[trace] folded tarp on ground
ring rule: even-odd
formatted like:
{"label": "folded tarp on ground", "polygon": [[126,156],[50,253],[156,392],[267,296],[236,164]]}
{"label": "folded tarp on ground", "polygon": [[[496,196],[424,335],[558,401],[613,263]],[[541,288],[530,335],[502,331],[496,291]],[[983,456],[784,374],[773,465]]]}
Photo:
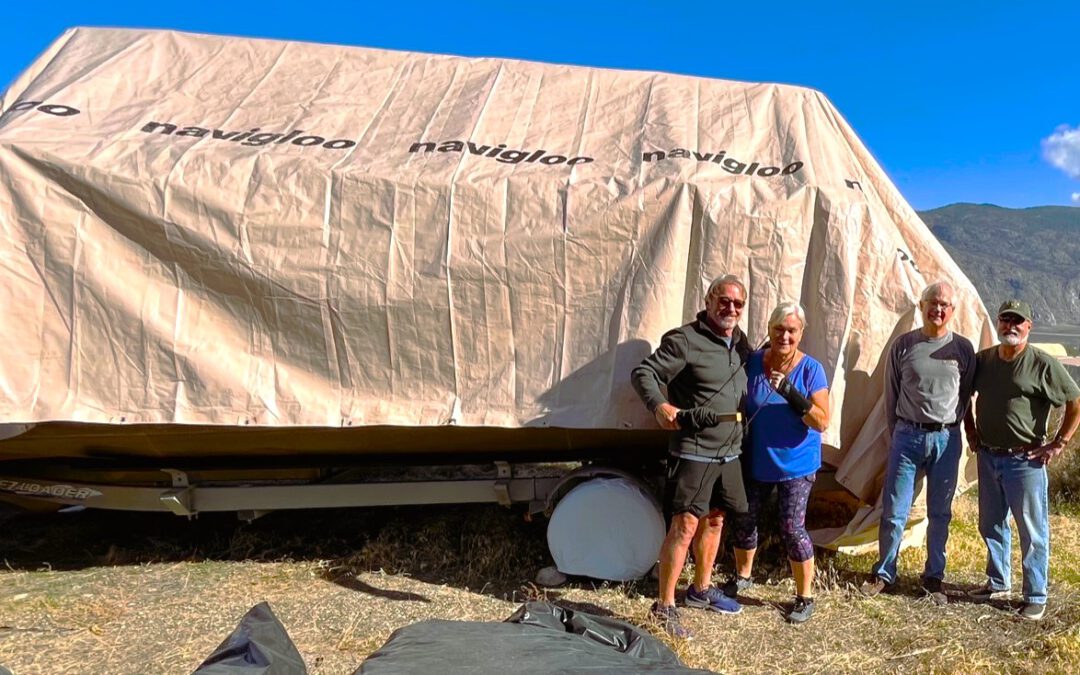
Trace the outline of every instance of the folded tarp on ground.
{"label": "folded tarp on ground", "polygon": [[304,675],[307,670],[302,658],[284,627],[273,613],[268,603],[262,602],[248,611],[236,628],[195,671],[193,675]]}
{"label": "folded tarp on ground", "polygon": [[[624,622],[542,602],[527,602],[504,622],[424,621],[396,630],[385,644],[367,658],[355,673],[369,675],[422,672],[444,675],[455,673],[508,673],[523,674],[593,672],[693,674],[711,671],[687,669],[669,648],[643,630]],[[265,601],[250,609],[230,636],[196,669],[194,675],[303,675],[308,671],[291,638]]]}
{"label": "folded tarp on ground", "polygon": [[620,621],[560,607],[544,602],[528,602],[503,623],[429,620],[397,630],[384,645],[367,659],[355,673],[366,675],[409,672],[468,673],[513,673],[517,675],[551,673],[601,672],[624,673],[704,673],[711,672],[685,668],[671,650],[641,629]]}

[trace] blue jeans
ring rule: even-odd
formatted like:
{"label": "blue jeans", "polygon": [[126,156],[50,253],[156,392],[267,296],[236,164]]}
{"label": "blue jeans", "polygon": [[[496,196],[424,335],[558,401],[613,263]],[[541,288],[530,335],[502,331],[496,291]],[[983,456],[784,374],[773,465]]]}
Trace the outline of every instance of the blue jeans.
{"label": "blue jeans", "polygon": [[927,559],[922,577],[943,580],[946,566],[946,549],[953,497],[956,489],[958,466],[961,453],[961,433],[959,424],[940,431],[926,431],[899,419],[893,433],[883,492],[883,513],[879,528],[879,559],[872,569],[873,574],[889,584],[897,581],[897,559],[904,529],[910,513],[917,479],[926,477],[928,527],[927,536]]}
{"label": "blue jeans", "polygon": [[1017,525],[1022,551],[1023,597],[1027,603],[1046,604],[1049,561],[1048,481],[1045,465],[1038,461],[1015,456],[993,455],[981,448],[978,453],[979,530],[988,549],[986,572],[990,587],[995,590],[1009,590],[1011,586],[1011,533],[1008,519],[1011,512]]}

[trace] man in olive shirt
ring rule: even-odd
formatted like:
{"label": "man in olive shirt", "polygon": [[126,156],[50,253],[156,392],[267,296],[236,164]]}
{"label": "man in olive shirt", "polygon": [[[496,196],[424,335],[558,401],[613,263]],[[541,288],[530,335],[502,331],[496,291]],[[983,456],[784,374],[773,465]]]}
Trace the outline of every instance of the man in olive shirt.
{"label": "man in olive shirt", "polygon": [[[1080,423],[1080,389],[1059,361],[1026,343],[1032,327],[1032,311],[1027,302],[1009,299],[998,310],[997,329],[1001,344],[978,353],[974,388],[976,395],[974,421],[970,411],[964,421],[969,444],[978,453],[979,507],[979,529],[987,547],[987,584],[970,595],[983,600],[1007,596],[1011,585],[1011,535],[1008,519],[1011,512],[1017,525],[1022,548],[1023,600],[1020,616],[1037,621],[1045,615],[1049,561],[1049,526],[1046,464],[1063,452]],[[1047,442],[1047,424],[1051,408],[1065,405],[1065,415],[1057,434]]]}

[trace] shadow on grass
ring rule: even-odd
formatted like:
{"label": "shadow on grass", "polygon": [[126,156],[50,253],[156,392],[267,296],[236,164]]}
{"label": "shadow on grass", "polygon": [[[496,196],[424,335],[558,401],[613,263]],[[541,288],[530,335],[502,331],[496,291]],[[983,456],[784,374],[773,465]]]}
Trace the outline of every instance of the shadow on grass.
{"label": "shadow on grass", "polygon": [[333,578],[333,582],[346,588],[369,595],[395,601],[407,601],[427,603],[432,603],[430,599],[423,595],[416,593],[377,588],[353,576]]}
{"label": "shadow on grass", "polygon": [[350,589],[399,600],[421,600],[374,588],[355,577],[370,570],[405,575],[428,583],[445,584],[500,597],[520,593],[520,589],[531,582],[537,570],[550,563],[544,535],[546,523],[525,523],[522,512],[491,505],[457,505],[442,507],[397,507],[273,512],[251,523],[243,523],[230,514],[208,513],[189,521],[168,514],[97,511],[40,514],[5,511],[0,515],[0,564],[17,571],[64,570],[174,562],[239,561],[256,562],[317,561],[322,578]]}
{"label": "shadow on grass", "polygon": [[[237,520],[233,514],[206,513],[191,521],[168,514],[86,510],[81,512],[40,514],[4,512],[0,516],[0,564],[14,571],[71,570],[156,563],[221,561],[250,562],[308,561],[318,563],[317,573],[323,579],[354,591],[395,600],[426,602],[427,597],[374,587],[360,575],[370,572],[404,575],[422,582],[447,585],[502,599],[519,600],[534,597],[560,598],[569,588],[599,589],[610,588],[629,597],[656,596],[657,582],[647,579],[621,584],[574,577],[561,589],[541,590],[532,585],[537,570],[551,564],[545,537],[546,521],[526,522],[523,512],[492,505],[458,505],[439,507],[394,507],[273,512],[248,524]],[[754,572],[759,581],[791,575],[777,540],[766,535]],[[731,570],[730,544],[725,544],[726,556],[716,577],[719,583]],[[739,598],[745,605],[761,604],[753,598]]]}

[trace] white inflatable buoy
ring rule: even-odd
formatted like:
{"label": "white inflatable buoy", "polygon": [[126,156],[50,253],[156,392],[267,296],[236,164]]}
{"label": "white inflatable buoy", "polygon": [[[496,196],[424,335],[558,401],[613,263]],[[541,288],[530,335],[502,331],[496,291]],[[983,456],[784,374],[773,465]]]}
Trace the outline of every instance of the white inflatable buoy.
{"label": "white inflatable buoy", "polygon": [[648,573],[656,562],[665,533],[664,522],[659,506],[654,498],[633,482],[623,478],[596,478],[573,487],[558,503],[550,519],[547,531],[548,546],[558,570],[562,573],[616,581],[639,579]]}

